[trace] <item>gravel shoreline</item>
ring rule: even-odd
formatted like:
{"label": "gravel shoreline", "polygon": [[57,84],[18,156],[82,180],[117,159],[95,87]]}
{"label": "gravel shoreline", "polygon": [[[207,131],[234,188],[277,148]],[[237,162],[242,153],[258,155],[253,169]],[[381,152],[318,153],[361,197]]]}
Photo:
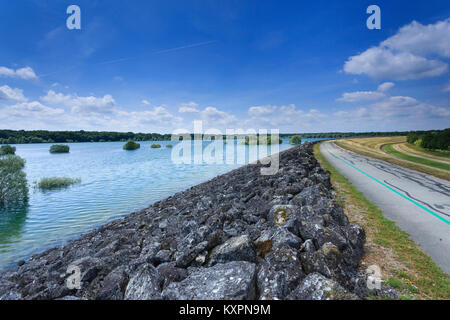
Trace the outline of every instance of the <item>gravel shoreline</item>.
{"label": "gravel shoreline", "polygon": [[[59,248],[53,248],[33,256],[16,268],[0,273],[0,299],[211,299],[358,299],[367,297],[366,282],[358,270],[366,235],[360,226],[351,224],[336,201],[329,177],[314,157],[311,142],[280,152],[280,171],[272,176],[261,176],[260,164],[241,167],[160,201],[145,209],[109,223]],[[80,283],[72,282],[79,275]],[[74,274],[67,273],[68,269],[75,270]]]}

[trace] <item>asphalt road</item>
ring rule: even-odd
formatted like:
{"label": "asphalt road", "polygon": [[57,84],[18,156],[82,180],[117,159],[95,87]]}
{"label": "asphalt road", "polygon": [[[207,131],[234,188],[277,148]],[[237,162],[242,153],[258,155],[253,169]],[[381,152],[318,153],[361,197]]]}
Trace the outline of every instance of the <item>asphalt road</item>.
{"label": "asphalt road", "polygon": [[385,217],[395,221],[400,228],[410,234],[412,238],[422,249],[428,253],[444,272],[450,275],[450,182],[425,174],[369,157],[363,156],[341,148],[332,142],[323,142],[319,149],[327,160],[371,201],[381,209]]}

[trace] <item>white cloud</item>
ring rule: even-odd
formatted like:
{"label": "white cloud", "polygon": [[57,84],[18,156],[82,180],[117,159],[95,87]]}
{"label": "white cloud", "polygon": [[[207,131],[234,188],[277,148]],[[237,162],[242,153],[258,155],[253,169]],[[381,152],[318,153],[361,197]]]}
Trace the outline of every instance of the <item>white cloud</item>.
{"label": "white cloud", "polygon": [[440,107],[418,101],[414,98],[407,96],[392,96],[390,97],[386,97],[384,100],[373,103],[366,106],[350,110],[343,110],[335,112],[334,116],[340,118],[344,123],[351,122],[363,123],[367,124],[371,122],[386,122],[393,121],[404,124],[413,123],[411,120],[426,120],[433,124],[433,119],[438,118],[443,121],[450,116],[450,107]]}
{"label": "white cloud", "polygon": [[373,78],[380,79],[410,80],[438,76],[447,72],[448,68],[447,63],[437,59],[437,57],[450,58],[450,17],[449,19],[425,26],[415,21],[403,27],[393,36],[380,43],[379,46],[370,48],[358,55],[350,57],[346,62],[344,66],[344,71],[351,74],[365,74]]}
{"label": "white cloud", "polygon": [[88,96],[84,97],[69,95],[65,95],[61,93],[57,93],[53,90],[49,90],[46,96],[42,97],[41,96],[41,100],[50,104],[57,105],[62,105],[71,108],[72,112],[77,113],[86,113],[109,114],[114,113],[115,101],[112,96],[108,94],[102,97]]}
{"label": "white cloud", "polygon": [[32,68],[27,66],[27,67],[20,68],[15,70],[5,67],[0,67],[0,76],[6,77],[19,78],[27,80],[32,79],[36,79],[37,77],[33,69]]}
{"label": "white cloud", "polygon": [[6,85],[2,86],[0,86],[0,100],[4,100],[23,101],[27,101],[23,94],[23,90],[16,88],[12,88]]}
{"label": "white cloud", "polygon": [[214,107],[206,107],[205,109],[201,111],[201,116],[202,120],[206,122],[205,125],[206,126],[217,128],[221,126],[228,125],[237,120],[235,116],[229,113],[220,110]]}
{"label": "white cloud", "polygon": [[385,97],[385,94],[381,92],[373,91],[356,91],[358,92],[343,93],[342,97],[336,99],[337,101],[350,102],[371,101],[377,100],[381,99]]}
{"label": "white cloud", "polygon": [[375,47],[367,50],[359,55],[350,57],[344,66],[344,71],[348,73],[361,75],[365,74],[373,78],[380,79],[409,80],[438,76],[448,71],[447,63],[437,60],[430,60],[423,57],[417,56],[407,52],[393,52],[386,48]]}
{"label": "white cloud", "polygon": [[257,106],[249,107],[248,112],[250,118],[245,121],[246,127],[250,127],[256,130],[263,129],[278,129],[285,132],[298,132],[315,131],[318,126],[322,125],[325,120],[328,116],[315,109],[310,109],[307,111],[297,108],[293,103],[289,105],[277,106],[273,105]]}
{"label": "white cloud", "polygon": [[148,100],[144,99],[140,102],[145,105],[150,105],[150,102]]}
{"label": "white cloud", "polygon": [[375,101],[380,100],[386,97],[385,93],[391,89],[395,84],[391,82],[384,82],[378,86],[377,91],[359,91],[347,93],[343,93],[341,97],[335,100],[338,100],[336,101],[349,102]]}
{"label": "white cloud", "polygon": [[64,104],[69,103],[67,102],[71,100],[71,96],[69,95],[65,95],[62,93],[56,93],[55,91],[51,90],[49,90],[46,96],[40,98],[41,100],[50,104]]}
{"label": "white cloud", "polygon": [[396,85],[392,82],[385,82],[379,85],[377,90],[380,92],[386,92],[388,91]]}
{"label": "white cloud", "polygon": [[382,42],[381,45],[395,50],[404,51],[423,56],[430,54],[435,54],[444,57],[450,58],[450,17],[449,19],[425,26],[415,21],[403,27],[393,36]]}
{"label": "white cloud", "polygon": [[25,118],[32,119],[48,119],[52,117],[62,115],[64,112],[64,110],[59,108],[52,108],[44,105],[37,101],[33,101],[31,102],[26,102],[20,103],[3,108],[0,113],[1,118],[16,118],[21,119]]}
{"label": "white cloud", "polygon": [[268,105],[269,106],[253,106],[249,108],[248,113],[250,116],[255,117],[265,116],[273,114],[277,108],[276,106],[272,106]]}
{"label": "white cloud", "polygon": [[180,108],[178,110],[179,113],[197,113],[201,111],[198,108],[199,105],[197,103],[193,102],[188,102],[190,103],[182,103]]}

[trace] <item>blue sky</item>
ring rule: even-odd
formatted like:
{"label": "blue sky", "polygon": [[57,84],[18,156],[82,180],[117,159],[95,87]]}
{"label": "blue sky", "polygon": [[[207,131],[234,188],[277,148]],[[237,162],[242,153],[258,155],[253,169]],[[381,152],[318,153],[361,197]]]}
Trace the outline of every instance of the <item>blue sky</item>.
{"label": "blue sky", "polygon": [[[0,129],[101,130],[155,132],[171,132],[176,129],[185,128],[192,131],[192,120],[203,120],[204,128],[278,129],[282,132],[301,132],[436,129],[450,127],[450,5],[447,1],[220,1],[69,1],[19,0],[0,2]],[[76,3],[81,9],[81,30],[68,30],[66,26],[66,7]],[[381,9],[381,30],[369,30],[366,26],[366,7],[376,3]]]}

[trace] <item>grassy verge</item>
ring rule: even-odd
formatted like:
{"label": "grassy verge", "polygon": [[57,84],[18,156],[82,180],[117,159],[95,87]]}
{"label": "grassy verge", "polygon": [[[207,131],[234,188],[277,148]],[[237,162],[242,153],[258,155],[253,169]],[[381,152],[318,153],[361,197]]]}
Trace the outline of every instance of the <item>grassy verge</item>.
{"label": "grassy verge", "polygon": [[386,153],[381,152],[381,150],[378,152],[370,152],[356,146],[348,144],[344,142],[344,140],[334,142],[338,145],[343,148],[362,155],[371,157],[375,158],[391,163],[398,165],[414,170],[435,176],[439,178],[444,179],[450,181],[450,172],[447,172],[440,169],[437,169],[417,163],[404,161],[405,160],[395,158]]}
{"label": "grassy verge", "polygon": [[403,159],[420,164],[426,165],[429,166],[436,168],[450,171],[450,165],[440,162],[435,161],[428,159],[417,157],[412,156],[401,152],[395,149],[394,149],[393,145],[389,144],[384,146],[384,150],[390,154],[391,154],[396,157]]}
{"label": "grassy verge", "polygon": [[372,203],[359,191],[324,158],[319,149],[319,144],[315,144],[313,152],[323,168],[330,172],[331,180],[339,202],[352,223],[357,223],[365,229],[367,237],[365,248],[365,255],[361,262],[361,267],[365,268],[371,265],[378,265],[382,271],[383,279],[393,287],[397,288],[401,295],[401,299],[450,299],[450,277],[441,270],[425,252],[421,250],[408,234],[395,225],[395,222],[385,218],[379,208]]}

